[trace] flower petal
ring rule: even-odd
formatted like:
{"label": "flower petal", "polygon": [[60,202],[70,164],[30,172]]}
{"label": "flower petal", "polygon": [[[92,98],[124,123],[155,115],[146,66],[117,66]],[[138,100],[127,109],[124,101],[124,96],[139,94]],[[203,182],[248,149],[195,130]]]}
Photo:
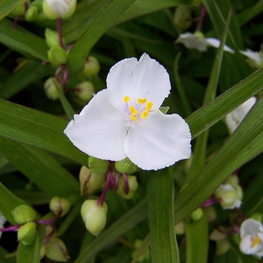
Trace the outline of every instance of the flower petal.
{"label": "flower petal", "polygon": [[196,49],[200,51],[201,52],[205,52],[207,49],[207,44],[204,38],[198,35],[191,33],[183,33],[185,34],[180,34],[180,36],[178,38],[175,43],[181,43],[187,48],[192,49]]}
{"label": "flower petal", "polygon": [[245,51],[240,50],[239,52],[250,59],[252,63],[252,65],[256,68],[260,68],[260,67],[262,63],[262,58],[260,54],[260,52],[256,52],[249,49],[248,49]]}
{"label": "flower petal", "polygon": [[130,127],[124,147],[126,153],[130,160],[139,167],[145,170],[157,170],[169,166],[182,159],[189,158],[191,153],[191,147],[190,143],[191,139],[191,135],[187,124],[178,114],[165,115],[159,111],[157,111],[147,118],[143,124],[135,127]]}
{"label": "flower petal", "polygon": [[241,224],[240,233],[241,238],[247,235],[253,235],[253,236],[258,234],[259,232],[263,233],[263,228],[262,224],[258,221],[251,218],[246,220]]}
{"label": "flower petal", "polygon": [[124,143],[126,136],[127,128],[124,122],[123,117],[115,106],[114,102],[116,101],[115,94],[108,90],[104,90],[97,93],[91,101],[83,109],[79,115],[74,115],[74,119],[68,125],[64,132],[76,147],[87,154],[102,159],[114,161],[121,160],[127,157],[124,151]]}
{"label": "flower petal", "polygon": [[[207,43],[207,45],[217,48],[220,46],[220,41],[218,39],[212,38],[205,38],[205,40]],[[224,45],[224,51],[231,52],[229,53],[234,53],[235,51],[226,45]]]}
{"label": "flower petal", "polygon": [[109,73],[107,77],[107,88],[115,92],[117,96],[119,96],[120,101],[123,101],[123,96],[128,96],[133,99],[142,98],[147,98],[148,101],[153,101],[155,108],[159,108],[163,101],[169,94],[171,87],[170,83],[169,76],[165,68],[161,65],[154,59],[150,58],[145,52],[141,57],[139,61],[134,58],[125,59],[117,63],[111,68]]}

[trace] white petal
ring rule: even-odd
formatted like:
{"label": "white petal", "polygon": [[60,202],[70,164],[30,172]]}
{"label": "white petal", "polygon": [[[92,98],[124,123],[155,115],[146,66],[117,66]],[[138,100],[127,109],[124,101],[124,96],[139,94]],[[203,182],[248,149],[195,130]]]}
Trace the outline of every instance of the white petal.
{"label": "white petal", "polygon": [[80,114],[74,116],[74,121],[70,122],[64,132],[75,146],[87,154],[98,158],[115,161],[123,159],[127,156],[124,151],[124,145],[127,129],[124,123],[123,117],[113,103],[117,100],[115,96],[110,90],[104,90],[97,93],[91,101],[84,108]]}
{"label": "white petal", "polygon": [[[212,38],[205,38],[205,42],[206,41],[208,45],[213,47],[218,48],[220,44],[220,41],[218,39]],[[233,52],[235,51],[226,45],[224,45],[224,50],[231,53],[235,53]]]}
{"label": "white petal", "polygon": [[186,34],[181,34],[177,40],[176,39],[176,43],[180,43],[184,44],[185,47],[191,49],[196,49],[200,51],[201,52],[205,52],[207,49],[207,43],[204,41],[206,40],[202,38],[197,35],[190,33],[184,33]]}
{"label": "white petal", "polygon": [[261,65],[262,61],[262,57],[261,57],[259,52],[255,52],[249,49],[245,50],[247,51],[239,51],[239,52],[247,57],[253,62],[253,66],[257,68],[259,68]]}
{"label": "white petal", "polygon": [[158,111],[156,113],[152,113],[145,121],[142,126],[130,127],[124,147],[127,155],[133,163],[134,163],[139,167],[145,170],[157,170],[169,166],[182,159],[189,158],[191,153],[191,144],[190,146],[191,136],[188,125],[178,114],[169,115],[165,115]]}
{"label": "white petal", "polygon": [[111,68],[109,73],[107,77],[107,88],[115,92],[119,96],[119,100],[123,102],[123,97],[127,95],[132,99],[143,98],[147,98],[147,100],[153,102],[155,108],[159,108],[163,101],[169,94],[171,88],[170,83],[169,76],[165,68],[161,65],[154,59],[151,59],[145,52],[141,57],[139,61],[134,58],[125,59],[117,63]]}
{"label": "white petal", "polygon": [[69,4],[67,4],[65,0],[47,0],[48,3],[54,12],[58,14],[59,16],[63,16],[64,15],[68,12],[69,8]]}
{"label": "white petal", "polygon": [[263,227],[261,223],[260,222],[250,218],[250,219],[245,220],[241,225],[240,232],[241,238],[242,238],[247,235],[251,235],[254,236],[258,234],[260,231],[262,234],[263,230]]}

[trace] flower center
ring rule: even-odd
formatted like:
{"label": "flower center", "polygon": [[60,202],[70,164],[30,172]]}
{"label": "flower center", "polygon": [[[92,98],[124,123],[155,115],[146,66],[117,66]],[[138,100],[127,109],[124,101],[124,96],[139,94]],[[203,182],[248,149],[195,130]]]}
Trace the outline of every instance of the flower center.
{"label": "flower center", "polygon": [[254,236],[252,240],[251,247],[253,247],[257,245],[258,243],[259,245],[260,240],[258,236]]}
{"label": "flower center", "polygon": [[151,111],[152,110],[153,102],[149,101],[148,102],[146,98],[138,98],[134,104],[130,103],[130,97],[128,96],[124,96],[123,100],[126,106],[125,109],[125,111],[128,116],[128,122],[131,124],[130,122],[134,123],[135,122],[136,123],[141,119],[145,120]]}

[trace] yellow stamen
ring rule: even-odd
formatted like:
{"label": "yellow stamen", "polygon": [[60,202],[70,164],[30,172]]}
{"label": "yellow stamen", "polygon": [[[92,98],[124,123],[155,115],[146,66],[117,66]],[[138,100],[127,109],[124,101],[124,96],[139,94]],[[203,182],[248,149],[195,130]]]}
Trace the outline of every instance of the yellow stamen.
{"label": "yellow stamen", "polygon": [[124,98],[123,99],[126,104],[130,101],[130,97],[128,96],[124,96]]}
{"label": "yellow stamen", "polygon": [[146,103],[147,99],[145,98],[138,98],[137,101],[139,104],[143,104]]}
{"label": "yellow stamen", "polygon": [[130,106],[129,108],[130,112],[134,115],[135,115],[139,112],[133,107],[135,106]]}
{"label": "yellow stamen", "polygon": [[146,110],[144,110],[141,114],[141,118],[144,119],[146,119],[147,115],[148,117],[149,112]]}
{"label": "yellow stamen", "polygon": [[259,243],[260,241],[259,237],[255,236],[254,238],[253,236],[253,240],[251,246],[252,247],[253,247]]}
{"label": "yellow stamen", "polygon": [[136,122],[138,122],[138,120],[134,114],[133,113],[130,117],[130,119]]}
{"label": "yellow stamen", "polygon": [[146,110],[149,111],[150,111],[153,105],[153,102],[148,102],[146,106]]}

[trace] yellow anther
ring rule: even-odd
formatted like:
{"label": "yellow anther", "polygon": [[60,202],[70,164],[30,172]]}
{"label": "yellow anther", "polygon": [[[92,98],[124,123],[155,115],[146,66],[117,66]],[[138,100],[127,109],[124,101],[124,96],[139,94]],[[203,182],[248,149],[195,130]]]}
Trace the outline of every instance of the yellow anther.
{"label": "yellow anther", "polygon": [[146,110],[144,110],[141,114],[141,118],[144,119],[146,119],[147,115],[148,117],[149,112]]}
{"label": "yellow anther", "polygon": [[139,112],[133,107],[135,106],[130,106],[129,108],[130,112],[134,115],[135,115]]}
{"label": "yellow anther", "polygon": [[251,244],[251,247],[253,247],[259,243],[260,241],[259,237],[257,236],[255,236],[255,238],[254,236]]}
{"label": "yellow anther", "polygon": [[130,117],[130,119],[136,122],[138,122],[138,120],[134,114],[133,113]]}
{"label": "yellow anther", "polygon": [[153,103],[154,102],[148,102],[146,106],[146,110],[149,111],[152,109]]}
{"label": "yellow anther", "polygon": [[137,101],[139,104],[143,104],[146,103],[147,99],[145,98],[138,98]]}
{"label": "yellow anther", "polygon": [[130,97],[128,96],[124,96],[124,98],[123,99],[126,104],[130,101]]}

